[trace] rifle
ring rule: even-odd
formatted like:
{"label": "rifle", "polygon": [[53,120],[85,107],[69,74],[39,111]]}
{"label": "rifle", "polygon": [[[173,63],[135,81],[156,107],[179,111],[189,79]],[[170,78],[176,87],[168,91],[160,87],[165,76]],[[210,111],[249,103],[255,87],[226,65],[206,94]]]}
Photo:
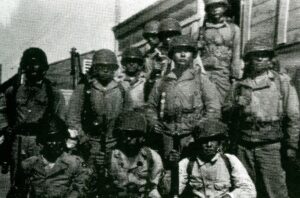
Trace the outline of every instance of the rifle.
{"label": "rifle", "polygon": [[21,175],[22,177],[22,171],[21,173],[22,167],[22,158],[23,160],[22,153],[22,137],[18,137],[18,141],[17,156],[17,163],[15,176],[15,180],[10,189],[7,195],[7,198],[12,198],[25,197],[27,196],[22,193],[24,192],[21,192],[23,186],[22,186],[25,178],[20,178]]}
{"label": "rifle", "polygon": [[[179,196],[179,166],[177,161],[172,167],[171,172],[171,197],[176,198],[180,197]],[[180,152],[180,133],[180,127],[178,127],[178,123],[181,123],[182,119],[182,113],[180,109],[178,108],[176,108],[175,113],[176,115],[174,132],[172,136],[173,138],[173,149],[177,151],[178,152]]]}
{"label": "rifle", "polygon": [[[106,137],[108,130],[108,122],[107,117],[104,113],[102,116],[102,124],[98,124],[98,131],[102,132],[101,133],[100,138],[100,153],[104,153],[105,157],[104,155],[105,160],[107,157],[106,141]],[[101,181],[97,191],[97,196],[95,197],[103,198],[107,197],[107,162],[105,162],[105,164],[101,167],[100,168],[100,173]],[[100,125],[101,127],[100,129],[99,127]]]}

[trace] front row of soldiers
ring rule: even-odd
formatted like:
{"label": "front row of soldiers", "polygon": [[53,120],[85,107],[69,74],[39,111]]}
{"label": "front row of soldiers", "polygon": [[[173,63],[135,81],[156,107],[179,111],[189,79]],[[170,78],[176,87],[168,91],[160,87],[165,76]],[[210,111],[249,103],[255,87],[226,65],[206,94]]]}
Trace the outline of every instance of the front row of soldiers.
{"label": "front row of soldiers", "polygon": [[[102,187],[95,180],[95,170],[90,167],[79,156],[69,154],[66,144],[69,134],[66,126],[60,117],[55,116],[43,123],[42,133],[38,135],[36,141],[41,147],[40,153],[27,159],[23,160],[17,173],[17,178],[14,192],[10,196],[15,198],[30,197],[113,197],[142,197],[157,198],[169,196],[163,192],[164,185],[164,169],[162,159],[157,152],[146,145],[147,135],[147,122],[144,115],[135,111],[127,111],[119,114],[114,130],[116,138],[116,145],[108,155],[106,159],[98,159],[97,163],[105,172],[102,178]],[[182,197],[220,197],[224,198],[237,197],[255,197],[256,193],[254,185],[242,163],[233,155],[223,153],[223,143],[227,135],[226,126],[217,120],[209,120],[200,123],[194,128],[192,134],[195,140],[190,146],[196,149],[194,153],[179,162],[177,177],[178,181],[177,192]],[[94,193],[94,188],[100,188],[101,192]]]}

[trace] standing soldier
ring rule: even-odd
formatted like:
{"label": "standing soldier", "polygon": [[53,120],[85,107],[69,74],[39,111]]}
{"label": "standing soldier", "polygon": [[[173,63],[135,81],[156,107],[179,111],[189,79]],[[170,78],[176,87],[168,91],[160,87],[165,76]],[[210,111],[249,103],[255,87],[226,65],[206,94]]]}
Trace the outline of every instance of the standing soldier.
{"label": "standing soldier", "polygon": [[158,31],[158,35],[160,42],[159,46],[158,46],[155,51],[157,52],[153,55],[153,61],[151,61],[152,65],[151,68],[152,68],[145,86],[145,100],[147,101],[150,93],[157,79],[159,79],[170,71],[172,66],[170,58],[168,57],[168,53],[170,41],[173,37],[180,35],[181,35],[181,27],[178,21],[172,18],[166,18],[161,21],[159,25]]}
{"label": "standing soldier", "polygon": [[44,51],[38,48],[30,48],[25,50],[21,59],[20,66],[20,70],[25,72],[25,83],[8,88],[5,94],[7,107],[9,127],[13,137],[11,160],[11,181],[12,191],[15,184],[16,179],[15,175],[17,170],[17,165],[20,164],[21,160],[30,157],[39,153],[39,147],[36,143],[36,137],[40,132],[41,124],[41,120],[49,118],[54,114],[64,118],[64,113],[65,103],[64,98],[61,92],[53,87],[48,79],[45,78],[46,71],[48,70],[48,64],[46,55]]}
{"label": "standing soldier", "polygon": [[226,18],[225,13],[229,6],[228,1],[226,0],[205,0],[205,7],[207,14],[207,19],[203,26],[200,29],[198,41],[198,46],[204,67],[211,81],[216,84],[216,87],[219,94],[221,104],[223,104],[224,100],[230,89],[231,85],[231,79],[239,79],[240,75],[241,66],[240,53],[240,31],[239,27],[232,23],[225,20]]}
{"label": "standing soldier", "polygon": [[[90,155],[88,158],[88,164],[96,170],[98,186],[103,186],[101,180],[103,176],[104,168],[103,159],[107,157],[107,154],[115,144],[116,140],[112,133],[115,121],[118,116],[126,107],[128,101],[128,97],[124,87],[119,83],[114,80],[114,74],[118,67],[116,55],[111,51],[107,49],[102,49],[94,54],[91,69],[91,78],[90,83],[84,85],[80,84],[75,90],[71,98],[70,103],[67,121],[71,138],[78,138],[80,144],[84,139],[87,140],[91,147],[90,151]],[[102,194],[101,190],[95,193]]]}
{"label": "standing soldier", "polygon": [[223,144],[227,137],[227,128],[225,124],[215,120],[207,120],[198,124],[193,131],[193,136],[195,140],[194,145],[195,152],[190,156],[180,161],[179,166],[179,191],[182,197],[207,197],[230,198],[234,197],[249,198],[256,198],[256,189],[245,168],[236,156],[229,154],[223,152]]}
{"label": "standing soldier", "polygon": [[131,108],[139,110],[140,109],[142,109],[145,104],[144,95],[144,88],[146,80],[145,73],[143,72],[144,64],[144,60],[143,55],[139,49],[137,48],[127,48],[124,52],[123,51],[121,63],[125,70],[122,76],[119,76],[118,80],[120,80],[122,84],[128,91],[129,96],[131,99],[132,105],[131,103]]}
{"label": "standing soldier", "polygon": [[196,122],[207,117],[219,118],[220,114],[220,106],[218,98],[216,94],[215,85],[210,82],[206,76],[197,70],[193,69],[193,61],[197,54],[196,44],[189,36],[175,36],[170,43],[169,57],[175,62],[175,68],[169,73],[156,83],[149,97],[149,107],[147,112],[150,123],[155,129],[156,133],[162,133],[163,139],[163,155],[167,168],[179,160],[180,155],[192,140],[191,130]]}
{"label": "standing soldier", "polygon": [[245,166],[256,185],[258,193],[258,197],[286,198],[288,197],[285,172],[282,167],[282,150],[289,160],[295,159],[298,147],[299,133],[299,104],[295,88],[291,85],[289,77],[285,74],[278,73],[272,70],[272,58],[275,56],[272,43],[266,39],[259,37],[249,41],[246,45],[244,58],[245,64],[245,73],[242,81],[233,86],[233,90],[225,104],[225,111],[231,110],[233,115],[232,119],[237,118],[236,136],[237,136],[237,155]]}
{"label": "standing soldier", "polygon": [[66,125],[64,121],[54,116],[51,120],[47,120],[44,124],[44,128],[41,128],[41,134],[39,134],[36,141],[43,146],[40,154],[31,157],[23,161],[21,165],[21,169],[18,175],[20,174],[20,178],[16,182],[17,189],[16,194],[12,197],[16,198],[39,197],[60,197],[73,198],[86,197],[88,189],[88,185],[91,181],[92,170],[88,169],[82,159],[77,156],[71,155],[65,152],[65,145],[68,134]]}
{"label": "standing soldier", "polygon": [[138,197],[160,198],[161,196],[157,188],[163,172],[163,166],[161,158],[155,151],[145,146],[145,140],[147,129],[147,123],[144,115],[140,113],[132,111],[128,111],[120,115],[116,125],[115,132],[117,133],[118,141],[117,147],[112,152],[109,164],[110,188],[110,195],[113,197]]}
{"label": "standing soldier", "polygon": [[146,40],[150,47],[150,48],[145,54],[145,72],[149,75],[152,70],[152,66],[153,64],[154,58],[158,52],[157,46],[158,47],[160,43],[160,41],[158,36],[159,24],[160,24],[158,21],[154,20],[145,24],[143,32],[143,36],[145,40]]}

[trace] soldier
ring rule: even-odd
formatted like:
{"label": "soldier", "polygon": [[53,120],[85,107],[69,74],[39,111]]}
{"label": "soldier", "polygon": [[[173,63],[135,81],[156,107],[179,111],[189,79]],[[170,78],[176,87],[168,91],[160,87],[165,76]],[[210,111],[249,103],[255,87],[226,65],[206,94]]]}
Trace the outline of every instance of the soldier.
{"label": "soldier", "polygon": [[132,111],[128,111],[120,115],[116,125],[115,132],[117,133],[118,141],[117,147],[112,152],[110,160],[109,172],[110,180],[111,180],[110,193],[112,197],[141,197],[160,198],[161,196],[157,188],[163,172],[163,166],[161,158],[155,151],[145,146],[145,140],[147,129],[147,123],[144,115],[140,113]]}
{"label": "soldier", "polygon": [[154,59],[153,59],[156,55],[158,51],[157,47],[159,46],[160,42],[158,35],[159,25],[160,24],[158,21],[154,20],[145,24],[143,32],[143,36],[145,40],[146,40],[150,47],[150,49],[146,51],[145,56],[145,72],[149,75],[152,70],[152,67]]}
{"label": "soldier", "polygon": [[144,95],[144,86],[146,81],[146,77],[144,71],[143,73],[144,61],[143,55],[141,52],[138,48],[127,48],[124,52],[123,51],[121,63],[125,69],[123,75],[118,77],[118,79],[126,89],[129,93],[129,95],[132,101],[131,108],[139,110],[142,109],[145,104]]}
{"label": "soldier", "polygon": [[228,1],[226,0],[205,0],[205,9],[207,13],[207,19],[202,28],[200,28],[198,41],[200,53],[205,70],[209,77],[212,82],[216,84],[216,87],[219,94],[221,104],[223,104],[224,100],[230,89],[231,85],[231,79],[239,79],[241,70],[240,49],[240,31],[239,27],[234,24],[230,22],[225,20],[226,18],[225,13],[229,6]]}
{"label": "soldier", "polygon": [[286,183],[285,171],[283,170],[281,161],[283,156],[281,155],[282,147],[289,160],[294,160],[298,148],[299,132],[299,104],[295,88],[290,84],[290,79],[286,74],[278,73],[273,70],[272,59],[275,55],[272,43],[267,39],[259,37],[249,41],[246,45],[244,58],[245,64],[245,73],[242,81],[235,84],[232,91],[225,104],[225,110],[232,113],[235,118],[237,127],[235,126],[237,139],[237,155],[245,166],[257,187],[258,197],[270,197],[274,198],[279,197],[288,197]]}
{"label": "soldier", "polygon": [[[152,57],[152,61],[150,61],[152,65],[150,67],[152,68],[145,86],[145,100],[148,101],[148,98],[151,91],[157,79],[161,78],[163,76],[170,71],[172,66],[170,58],[168,56],[169,44],[171,39],[175,36],[181,35],[181,27],[178,21],[172,18],[168,18],[164,19],[160,22],[158,31],[158,35],[160,42],[159,46],[156,48],[155,52]],[[146,63],[149,62],[148,60]]]}
{"label": "soldier", "polygon": [[22,162],[19,180],[17,182],[17,192],[14,197],[19,198],[24,197],[70,197],[74,198],[79,197],[86,197],[88,188],[87,184],[90,183],[92,174],[91,170],[86,167],[82,159],[76,156],[69,154],[63,151],[66,149],[65,144],[68,134],[66,125],[64,121],[57,117],[53,117],[51,120],[47,120],[44,124],[44,130],[42,129],[42,133],[38,135],[37,143],[42,145],[42,149],[39,155],[33,156],[27,159]]}
{"label": "soldier", "polygon": [[9,125],[8,130],[11,131],[11,135],[13,139],[10,166],[11,164],[11,186],[13,187],[16,179],[15,174],[17,170],[17,164],[23,159],[39,154],[39,147],[36,143],[35,139],[40,132],[40,121],[55,114],[64,119],[65,113],[65,101],[61,92],[52,86],[50,81],[44,77],[48,68],[48,64],[46,55],[44,51],[38,48],[30,48],[25,50],[21,59],[20,66],[20,70],[25,72],[25,83],[20,85],[14,85],[7,89],[5,94],[6,98],[8,123]]}
{"label": "soldier", "polygon": [[[101,177],[103,177],[104,164],[100,166],[97,161],[107,157],[107,154],[116,143],[116,140],[112,133],[115,121],[115,120],[122,111],[127,108],[129,98],[125,89],[122,84],[115,81],[113,77],[115,72],[118,68],[118,65],[116,55],[111,51],[107,49],[102,49],[94,54],[91,70],[91,82],[87,84],[80,84],[75,90],[70,100],[68,117],[67,120],[71,138],[79,138],[79,144],[81,144],[85,139],[91,147],[90,152],[90,156],[88,156],[88,164],[96,170],[98,186],[101,186]],[[96,192],[97,194],[101,194],[101,192]]]}
{"label": "soldier", "polygon": [[193,69],[193,59],[197,56],[196,44],[189,36],[178,36],[173,38],[170,44],[169,57],[175,62],[175,68],[168,74],[155,84],[149,98],[149,106],[147,111],[147,115],[151,125],[154,127],[156,133],[161,133],[163,137],[163,156],[167,167],[175,162],[179,159],[180,155],[192,140],[191,131],[195,123],[202,119],[209,117],[220,118],[220,104],[217,96],[216,95],[215,85],[210,82],[205,75],[200,72]]}
{"label": "soldier", "polygon": [[216,120],[208,120],[200,123],[193,129],[194,145],[194,151],[193,155],[183,159],[179,163],[179,191],[182,197],[212,197],[229,198],[233,197],[254,198],[256,197],[256,189],[245,168],[236,156],[229,154],[224,154],[223,147],[224,142],[227,137],[227,129],[226,125]]}

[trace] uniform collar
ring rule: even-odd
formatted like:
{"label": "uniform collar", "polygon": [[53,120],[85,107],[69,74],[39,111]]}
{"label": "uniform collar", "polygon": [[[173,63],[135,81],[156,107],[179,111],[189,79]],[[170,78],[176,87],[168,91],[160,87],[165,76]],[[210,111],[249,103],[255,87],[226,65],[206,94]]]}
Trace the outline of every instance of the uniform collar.
{"label": "uniform collar", "polygon": [[271,80],[272,81],[273,81],[275,77],[273,73],[270,71],[268,71],[262,75],[257,77],[253,79],[247,79],[243,82],[240,83],[243,85],[248,86],[248,87],[253,89],[254,90],[261,89],[265,88],[270,87]]}
{"label": "uniform collar", "polygon": [[225,20],[221,23],[215,24],[214,23],[206,22],[205,25],[206,28],[212,28],[213,30],[213,28],[217,29],[225,27],[229,26],[228,25],[228,24]]}
{"label": "uniform collar", "polygon": [[101,91],[105,91],[113,89],[117,87],[118,85],[118,83],[114,80],[111,81],[108,85],[104,87],[98,80],[94,79],[92,81],[92,87],[93,87]]}
{"label": "uniform collar", "polygon": [[199,165],[199,166],[203,166],[205,164],[209,163],[213,164],[219,159],[220,155],[218,152],[209,162],[205,162],[201,160],[201,159],[197,157],[197,161]]}
{"label": "uniform collar", "polygon": [[[67,162],[65,160],[66,153],[64,152],[63,152],[60,157],[58,157],[56,161],[55,160],[54,165],[52,169],[51,168],[48,174],[47,172],[47,176],[49,176],[61,171],[62,170],[66,169],[68,166],[67,167]],[[35,170],[43,175],[46,175],[45,169],[46,168],[44,167],[48,165],[48,161],[41,155],[40,155],[37,160],[37,163],[34,164],[33,169],[35,169]]]}
{"label": "uniform collar", "polygon": [[191,80],[195,78],[195,75],[196,71],[194,69],[190,68],[189,68],[183,72],[180,78],[177,78],[176,74],[172,71],[168,74],[166,75],[166,79],[173,79],[178,81],[179,82],[189,80]]}

